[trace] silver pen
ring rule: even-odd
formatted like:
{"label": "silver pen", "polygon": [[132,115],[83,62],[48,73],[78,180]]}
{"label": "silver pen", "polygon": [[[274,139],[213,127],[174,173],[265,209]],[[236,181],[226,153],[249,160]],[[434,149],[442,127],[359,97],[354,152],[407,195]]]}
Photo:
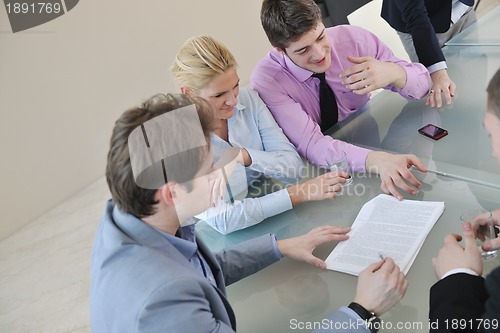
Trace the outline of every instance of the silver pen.
{"label": "silver pen", "polygon": [[[430,169],[429,168],[427,172],[436,174],[437,175],[453,179],[455,179],[484,186],[493,188],[498,189],[500,189],[500,185],[493,184],[467,177],[457,175],[443,172],[435,170]],[[413,165],[409,168],[412,170],[419,170]]]}
{"label": "silver pen", "polygon": [[476,184],[488,187],[497,188],[495,189],[500,189],[500,185],[493,184],[474,179],[457,175],[443,172],[435,170],[429,169],[427,171],[441,176],[459,180]]}

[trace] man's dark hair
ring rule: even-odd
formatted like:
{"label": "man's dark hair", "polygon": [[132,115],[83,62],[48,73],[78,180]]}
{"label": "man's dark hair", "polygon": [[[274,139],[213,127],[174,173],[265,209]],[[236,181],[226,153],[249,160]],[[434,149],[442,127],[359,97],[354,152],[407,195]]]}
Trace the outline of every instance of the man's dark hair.
{"label": "man's dark hair", "polygon": [[500,119],[500,69],[499,69],[490,81],[487,88],[488,98],[488,110],[494,113],[495,116]]}
{"label": "man's dark hair", "polygon": [[275,47],[285,50],[291,42],[298,40],[303,34],[315,28],[321,20],[321,12],[316,3],[312,0],[264,0],[261,9],[261,23],[270,43]]}
{"label": "man's dark hair", "polygon": [[[174,175],[165,175],[169,181],[183,182],[194,178],[208,154],[209,140],[209,135],[215,129],[213,105],[201,98],[192,97],[182,94],[159,94],[150,98],[140,106],[125,111],[115,124],[110,142],[110,148],[107,160],[106,177],[113,201],[122,211],[129,213],[139,218],[147,217],[155,213],[155,206],[158,202],[155,198],[156,189],[148,189],[138,186],[134,177],[130,156],[128,139],[132,131],[152,119],[168,112],[190,105],[195,105],[200,122],[207,145],[198,150],[192,150],[182,155],[165,158],[162,164],[182,164],[183,170],[182,174]],[[170,140],[182,140],[178,132],[170,135]],[[189,136],[190,132],[182,134]]]}

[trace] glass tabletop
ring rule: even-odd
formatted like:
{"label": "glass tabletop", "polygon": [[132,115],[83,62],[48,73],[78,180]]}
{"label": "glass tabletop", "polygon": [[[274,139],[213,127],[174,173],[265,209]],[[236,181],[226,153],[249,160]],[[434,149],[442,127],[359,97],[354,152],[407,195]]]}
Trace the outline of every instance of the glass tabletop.
{"label": "glass tabletop", "polygon": [[[261,271],[229,286],[227,290],[229,300],[235,312],[238,332],[243,333],[265,332],[282,333],[297,330],[299,326],[306,327],[315,323],[319,323],[333,311],[353,300],[357,283],[357,277],[338,272],[324,270],[286,258]],[[431,262],[442,246],[445,235],[452,232],[460,232],[460,216],[463,211],[474,208],[494,209],[500,207],[500,190],[456,180],[442,178],[429,174],[418,174],[419,178],[425,185],[415,198],[406,194],[407,199],[445,202],[445,211],[429,234],[407,276],[410,284],[405,297],[392,309],[381,317],[391,329],[380,330],[380,333],[406,331],[415,333],[428,332],[428,319],[429,289],[437,281]],[[337,225],[350,226],[364,203],[381,193],[378,177],[364,178],[356,178],[335,201],[327,200],[302,204],[289,211],[268,219],[254,226],[223,236],[203,222],[197,223],[197,235],[203,239],[214,252],[224,248],[258,236],[273,233],[280,239],[298,236],[306,233],[315,227],[325,225]],[[319,246],[313,254],[324,260],[338,243],[333,242]],[[500,261],[496,258],[485,262],[485,273],[498,265]],[[396,325],[413,325],[410,330],[395,330]],[[299,331],[310,332],[310,328]]]}
{"label": "glass tabletop", "polygon": [[474,46],[475,45],[493,45],[500,46],[500,7],[497,7],[482,18],[446,43],[447,46],[462,45]]}
{"label": "glass tabletop", "polygon": [[[378,332],[428,332],[429,289],[437,281],[431,262],[442,246],[444,237],[449,233],[460,231],[460,215],[465,210],[482,207],[489,210],[500,208],[500,167],[491,155],[490,142],[482,123],[486,107],[486,84],[500,66],[500,46],[485,46],[469,47],[457,45],[445,48],[450,77],[458,86],[453,105],[439,110],[426,107],[425,100],[409,101],[394,93],[383,91],[357,112],[327,132],[334,137],[366,147],[401,153],[413,153],[422,158],[429,168],[472,180],[466,181],[451,177],[445,177],[430,173],[413,172],[424,186],[414,198],[404,192],[405,199],[445,202],[445,211],[429,234],[407,276],[410,284],[405,296],[395,307],[381,317],[386,326]],[[357,277],[333,271],[324,271],[312,266],[285,258],[261,271],[227,287],[229,301],[235,311],[238,333],[310,331],[332,312],[353,300],[357,283]],[[362,178],[355,175],[353,181],[336,200],[305,203],[254,226],[223,236],[202,221],[196,225],[197,234],[214,251],[272,232],[280,239],[302,235],[317,226],[326,225],[350,226],[364,203],[381,193],[379,177],[371,174]],[[436,142],[419,134],[418,129],[431,122],[449,131],[449,135]],[[333,242],[319,246],[313,254],[324,260],[337,244]],[[485,274],[500,264],[500,258],[485,261]],[[490,16],[485,24],[496,27]],[[466,29],[463,40],[469,35]]]}
{"label": "glass tabletop", "polygon": [[[483,126],[483,118],[486,111],[486,86],[492,76],[500,66],[500,47],[459,47],[447,49],[445,53],[449,69],[449,75],[457,84],[456,94],[452,106],[438,109],[425,106],[425,99],[410,102],[397,94],[385,90],[373,97],[370,102],[354,114],[332,128],[328,132],[335,138],[358,145],[378,150],[400,153],[412,153],[421,158],[430,169],[486,183],[500,188],[500,175],[497,162],[491,155],[491,147],[489,138]],[[436,141],[420,134],[418,129],[428,124],[433,124],[447,130],[450,134]]]}

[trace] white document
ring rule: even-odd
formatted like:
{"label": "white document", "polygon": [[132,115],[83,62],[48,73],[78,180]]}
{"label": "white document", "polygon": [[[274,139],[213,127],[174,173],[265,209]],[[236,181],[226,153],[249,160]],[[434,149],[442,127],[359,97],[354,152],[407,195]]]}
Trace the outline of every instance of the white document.
{"label": "white document", "polygon": [[444,210],[444,202],[430,202],[410,200],[399,201],[393,197],[385,194],[381,194],[363,205],[351,228],[348,240],[340,242],[326,259],[327,269],[338,271],[358,276],[360,272],[372,263],[380,261],[382,257],[391,257],[404,273],[408,272],[428,234]]}

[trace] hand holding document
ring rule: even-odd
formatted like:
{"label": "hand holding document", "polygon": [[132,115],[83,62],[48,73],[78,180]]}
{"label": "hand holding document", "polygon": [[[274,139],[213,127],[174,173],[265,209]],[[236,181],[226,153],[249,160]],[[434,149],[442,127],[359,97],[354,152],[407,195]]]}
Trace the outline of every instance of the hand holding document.
{"label": "hand holding document", "polygon": [[430,202],[410,200],[399,201],[393,197],[385,194],[381,194],[364,204],[353,224],[349,239],[338,244],[326,260],[327,269],[338,271],[358,276],[361,271],[374,262],[380,261],[382,257],[391,257],[404,273],[408,272],[428,234],[443,212],[444,208],[444,202]]}

